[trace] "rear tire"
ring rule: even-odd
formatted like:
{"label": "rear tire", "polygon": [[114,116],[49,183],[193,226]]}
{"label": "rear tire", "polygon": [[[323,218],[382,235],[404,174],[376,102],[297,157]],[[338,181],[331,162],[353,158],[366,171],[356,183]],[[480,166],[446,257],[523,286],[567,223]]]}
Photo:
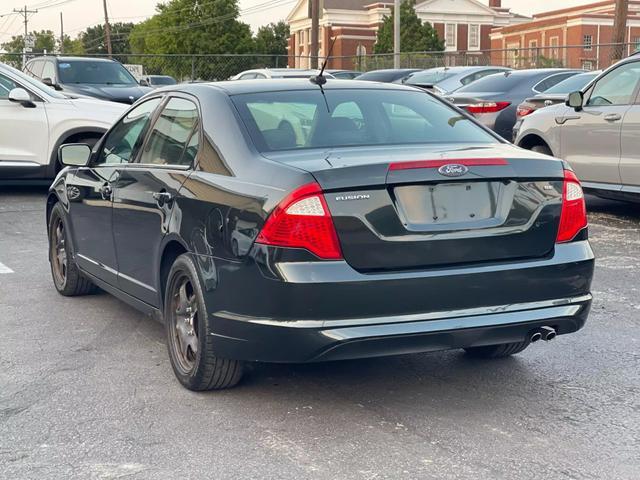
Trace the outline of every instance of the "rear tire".
{"label": "rear tire", "polygon": [[491,359],[507,357],[521,352],[529,346],[530,342],[525,340],[524,342],[520,342],[503,344],[478,347],[473,347],[465,348],[466,353],[472,357],[477,358]]}
{"label": "rear tire", "polygon": [[56,203],[53,208],[50,215],[48,228],[49,246],[49,258],[54,285],[59,293],[65,296],[77,296],[89,294],[95,291],[95,287],[91,281],[82,275],[75,261],[73,254],[73,247],[67,234],[68,230],[64,210],[60,203]]}
{"label": "rear tire", "polygon": [[235,386],[242,378],[244,364],[240,361],[221,358],[216,356],[213,345],[212,320],[207,311],[195,264],[188,254],[183,254],[176,259],[168,275],[164,304],[164,317],[170,361],[175,374],[180,383],[189,390],[198,391],[223,389]]}
{"label": "rear tire", "polygon": [[553,154],[549,147],[545,145],[536,145],[531,148],[531,152],[532,151],[550,156],[553,156]]}

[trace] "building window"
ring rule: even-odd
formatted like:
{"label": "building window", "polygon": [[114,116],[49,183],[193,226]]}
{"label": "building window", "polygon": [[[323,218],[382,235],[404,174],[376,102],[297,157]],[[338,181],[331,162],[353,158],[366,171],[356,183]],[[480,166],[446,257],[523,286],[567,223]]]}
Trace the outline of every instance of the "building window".
{"label": "building window", "polygon": [[448,23],[445,26],[445,44],[446,48],[452,49],[456,49],[456,45],[457,45],[456,41],[457,25]]}
{"label": "building window", "polygon": [[555,36],[550,38],[550,46],[552,47],[550,51],[551,57],[551,58],[556,59],[560,58],[559,57],[559,37]]}
{"label": "building window", "polygon": [[538,40],[530,40],[529,43],[529,48],[528,55],[532,63],[537,63],[539,57]]}
{"label": "building window", "polygon": [[476,50],[480,48],[480,24],[470,24],[468,34],[468,49],[472,50]]}
{"label": "building window", "polygon": [[513,43],[507,44],[506,61],[506,66],[512,67],[516,67],[519,59],[519,51],[520,43]]}
{"label": "building window", "polygon": [[586,51],[590,51],[592,50],[593,40],[592,35],[584,35],[583,38],[583,49]]}
{"label": "building window", "polygon": [[583,61],[582,62],[582,69],[587,70],[593,70],[593,62],[591,61],[585,60]]}
{"label": "building window", "polygon": [[633,44],[634,52],[640,51],[640,37],[634,37],[633,40]]}

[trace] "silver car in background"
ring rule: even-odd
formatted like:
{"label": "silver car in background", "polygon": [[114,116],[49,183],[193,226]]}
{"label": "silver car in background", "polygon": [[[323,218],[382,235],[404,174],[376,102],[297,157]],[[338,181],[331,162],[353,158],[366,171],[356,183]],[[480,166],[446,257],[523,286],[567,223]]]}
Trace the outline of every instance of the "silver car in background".
{"label": "silver car in background", "polygon": [[581,91],[571,93],[565,103],[541,109],[525,117],[515,139],[515,144],[524,148],[561,158],[569,162],[585,188],[602,197],[640,202],[640,56],[632,56],[607,69]]}

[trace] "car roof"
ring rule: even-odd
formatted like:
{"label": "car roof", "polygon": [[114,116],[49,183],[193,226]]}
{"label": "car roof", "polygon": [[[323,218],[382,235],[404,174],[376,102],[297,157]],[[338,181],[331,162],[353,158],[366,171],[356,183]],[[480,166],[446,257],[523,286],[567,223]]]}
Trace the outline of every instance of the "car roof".
{"label": "car roof", "polygon": [[[207,83],[198,85],[222,90],[229,95],[299,90],[320,90],[319,86],[313,83],[308,79],[290,79],[286,80],[280,79],[259,79],[257,80],[241,81],[235,80]],[[325,90],[340,89],[347,89],[378,90],[382,89],[393,90],[421,91],[413,87],[379,82],[334,79],[328,78],[326,83],[321,87]]]}
{"label": "car roof", "polygon": [[454,73],[458,73],[476,71],[491,69],[498,69],[508,71],[512,69],[508,67],[496,66],[454,66],[450,67],[437,67],[429,68],[415,73],[419,73],[433,71],[449,71]]}
{"label": "car roof", "polygon": [[47,55],[43,56],[37,57],[29,61],[41,59],[45,59],[57,61],[62,62],[79,61],[83,61],[90,62],[88,61],[97,62],[113,62],[120,63],[115,61],[117,60],[98,57],[85,57],[63,56],[58,56]]}

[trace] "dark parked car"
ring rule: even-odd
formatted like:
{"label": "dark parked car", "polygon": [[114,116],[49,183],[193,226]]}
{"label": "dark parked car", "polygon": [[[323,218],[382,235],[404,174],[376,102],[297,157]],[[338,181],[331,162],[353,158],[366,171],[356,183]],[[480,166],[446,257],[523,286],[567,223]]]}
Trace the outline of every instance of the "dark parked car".
{"label": "dark parked car", "polygon": [[405,84],[427,89],[432,89],[435,93],[442,94],[450,94],[462,87],[470,84],[486,76],[511,70],[510,68],[504,67],[482,66],[459,66],[457,67],[440,67],[428,69],[411,74],[407,77],[397,81]]}
{"label": "dark parked car", "polygon": [[152,88],[159,88],[171,85],[177,84],[176,79],[171,76],[165,75],[147,75],[143,76],[140,83],[144,85],[148,86]]}
{"label": "dark parked car", "polygon": [[31,76],[40,80],[45,84],[57,90],[72,94],[97,98],[116,102],[132,104],[152,89],[140,85],[129,71],[120,63],[114,60],[98,58],[44,56],[32,59],[24,66],[24,72]]}
{"label": "dark parked car", "polygon": [[458,106],[465,109],[472,114],[484,125],[490,128],[507,140],[512,138],[512,131],[517,117],[516,113],[518,105],[526,98],[545,91],[562,81],[583,72],[578,70],[554,69],[536,69],[512,71],[491,75],[483,78],[461,88],[447,98]]}
{"label": "dark parked car", "polygon": [[364,73],[356,77],[357,80],[371,81],[389,83],[406,78],[411,74],[422,70],[420,69],[383,69],[381,70],[375,70]]}
{"label": "dark parked car", "polygon": [[156,91],[130,109],[95,146],[65,145],[59,153],[66,166],[51,187],[47,202],[50,259],[55,287],[63,295],[87,294],[96,285],[145,312],[154,313],[165,321],[169,354],[175,375],[186,388],[197,390],[229,387],[240,381],[244,361],[310,362],[462,348],[475,357],[494,358],[518,353],[537,340],[578,331],[586,321],[591,302],[590,287],[594,262],[588,239],[584,198],[577,178],[564,162],[510,145],[438,97],[409,86],[329,79],[322,89],[307,79],[230,82],[186,85]]}

